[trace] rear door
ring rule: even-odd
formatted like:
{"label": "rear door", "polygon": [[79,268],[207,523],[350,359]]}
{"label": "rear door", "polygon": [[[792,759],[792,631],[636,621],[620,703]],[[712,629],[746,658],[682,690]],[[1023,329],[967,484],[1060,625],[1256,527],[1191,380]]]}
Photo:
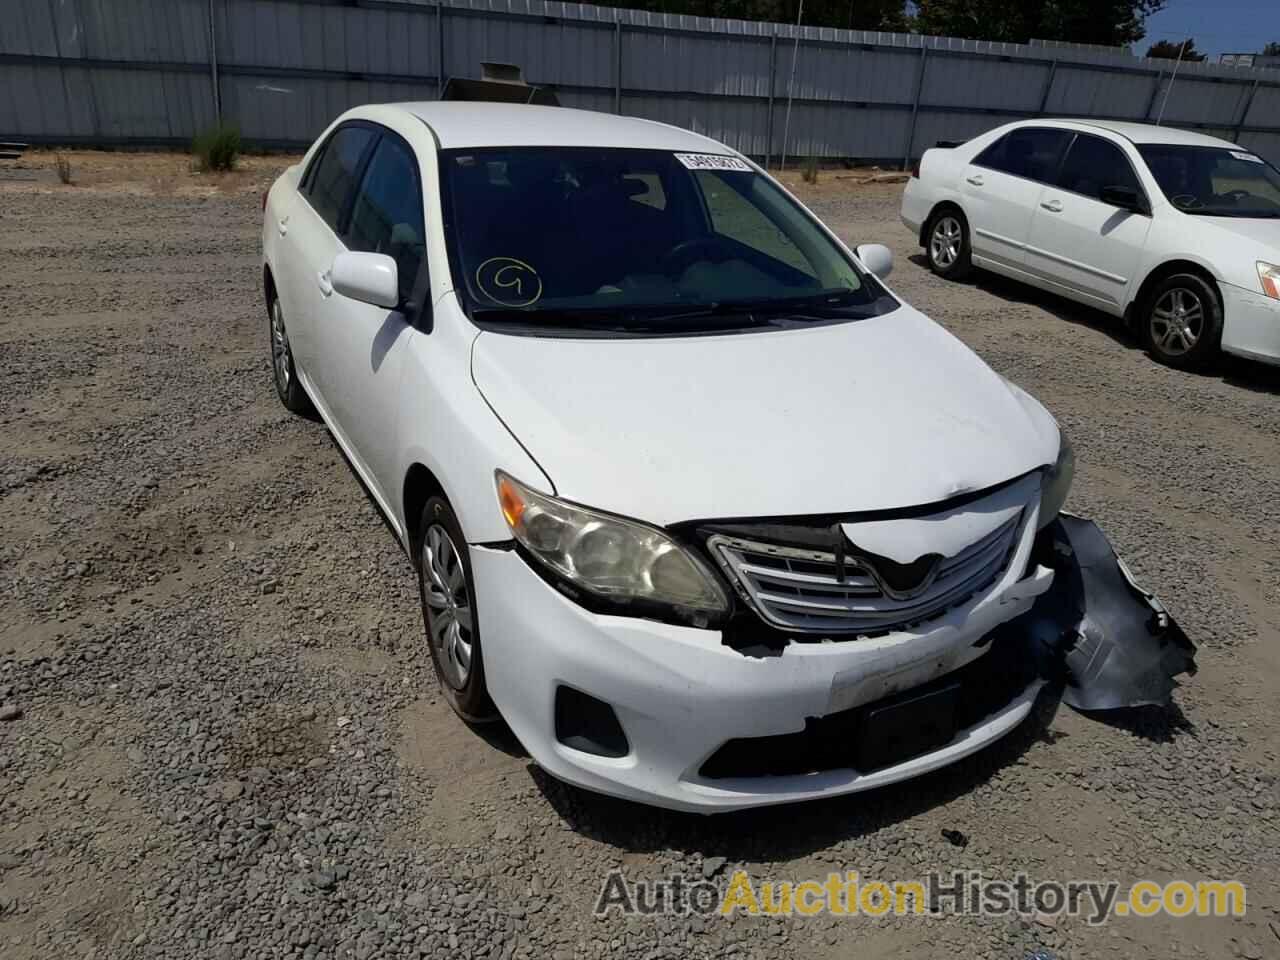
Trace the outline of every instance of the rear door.
{"label": "rear door", "polygon": [[1071,138],[1070,131],[1047,127],[1017,127],[987,147],[965,167],[960,184],[970,225],[970,237],[974,258],[981,265],[1020,271],[1025,261],[1025,248],[1034,212],[1045,184],[1053,182],[1063,155]]}
{"label": "rear door", "polygon": [[336,128],[309,167],[288,220],[286,237],[291,248],[290,287],[295,305],[286,319],[296,365],[302,370],[308,390],[323,412],[328,412],[331,381],[327,371],[332,341],[325,318],[333,292],[327,278],[335,256],[342,248],[338,234],[352,197],[359,174],[375,140],[376,130],[366,122],[352,122]]}
{"label": "rear door", "polygon": [[1150,215],[1112,206],[1101,199],[1104,187],[1121,187],[1134,191],[1143,202],[1148,199],[1130,161],[1119,144],[1100,136],[1079,132],[1070,145],[1054,185],[1045,189],[1035,210],[1027,246],[1026,269],[1068,295],[1115,314],[1122,313],[1129,286],[1137,273],[1151,223]]}

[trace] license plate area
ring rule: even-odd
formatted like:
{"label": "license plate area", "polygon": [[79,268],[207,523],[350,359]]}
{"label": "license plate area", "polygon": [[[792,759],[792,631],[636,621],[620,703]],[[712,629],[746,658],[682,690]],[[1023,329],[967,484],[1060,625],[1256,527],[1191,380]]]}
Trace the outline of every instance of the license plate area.
{"label": "license plate area", "polygon": [[953,682],[926,692],[908,693],[890,702],[869,707],[860,723],[855,750],[855,768],[864,773],[901,763],[947,745],[955,737],[957,710],[960,701],[961,683]]}

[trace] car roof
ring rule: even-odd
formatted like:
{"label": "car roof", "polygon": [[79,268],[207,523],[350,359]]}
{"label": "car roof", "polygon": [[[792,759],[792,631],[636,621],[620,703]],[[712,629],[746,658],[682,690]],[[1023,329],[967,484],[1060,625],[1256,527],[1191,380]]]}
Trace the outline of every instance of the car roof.
{"label": "car roof", "polygon": [[1239,149],[1238,145],[1225,140],[1192,131],[1151,124],[1123,121],[1099,120],[1084,118],[1064,118],[1041,121],[1075,128],[1090,127],[1103,129],[1123,137],[1137,144],[1157,143]]}
{"label": "car roof", "polygon": [[437,101],[389,104],[418,118],[432,130],[441,149],[517,146],[554,146],[617,147],[733,154],[732,150],[720,143],[687,130],[650,120],[569,108],[473,101]]}

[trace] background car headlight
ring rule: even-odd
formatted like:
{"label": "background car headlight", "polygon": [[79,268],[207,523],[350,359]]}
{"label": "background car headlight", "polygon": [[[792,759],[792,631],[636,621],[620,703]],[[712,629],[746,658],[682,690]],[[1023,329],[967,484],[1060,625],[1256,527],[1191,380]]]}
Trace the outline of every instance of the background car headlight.
{"label": "background car headlight", "polygon": [[504,516],[515,540],[531,557],[570,584],[611,603],[637,606],[640,614],[646,606],[662,605],[683,621],[702,626],[727,611],[728,602],[724,591],[703,563],[659,529],[574,505],[532,490],[498,470],[496,477],[498,498]]}
{"label": "background car headlight", "polygon": [[1060,428],[1060,448],[1055,464],[1046,470],[1043,477],[1038,525],[1041,529],[1056,518],[1067,498],[1073,480],[1075,461],[1073,448],[1065,432]]}
{"label": "background car headlight", "polygon": [[1263,292],[1269,297],[1280,300],[1280,265],[1259,261],[1256,265],[1259,278]]}

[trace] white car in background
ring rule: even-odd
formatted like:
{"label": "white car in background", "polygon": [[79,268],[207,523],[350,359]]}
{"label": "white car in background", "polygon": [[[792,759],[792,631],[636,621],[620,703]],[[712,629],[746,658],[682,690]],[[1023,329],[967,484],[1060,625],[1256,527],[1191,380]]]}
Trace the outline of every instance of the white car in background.
{"label": "white car in background", "polygon": [[1136,329],[1153,358],[1179,368],[1201,366],[1221,350],[1273,364],[1280,363],[1280,172],[1257,155],[1229,141],[1166,127],[1109,121],[1035,120],[1004,125],[958,146],[928,149],[904,192],[900,216],[925,249],[932,270],[943,277],[961,279],[974,266],[1008,276],[1125,318]]}
{"label": "white car in background", "polygon": [[[1050,542],[1073,475],[1071,448],[1044,407],[883,286],[891,255],[875,244],[852,253],[763,170],[719,142],[654,122],[549,107],[440,102],[360,107],[341,116],[264,197],[263,274],[276,391],[289,410],[317,409],[417,567],[428,651],[450,705],[467,721],[502,715],[537,763],[557,777],[603,793],[707,812],[857,791],[919,774],[965,756],[1013,729],[1027,714],[1044,680],[1026,634],[995,636],[1049,592],[1066,547]],[[1127,696],[1127,668],[1105,679],[1104,704]],[[1159,676],[1139,696],[1168,694]]]}

